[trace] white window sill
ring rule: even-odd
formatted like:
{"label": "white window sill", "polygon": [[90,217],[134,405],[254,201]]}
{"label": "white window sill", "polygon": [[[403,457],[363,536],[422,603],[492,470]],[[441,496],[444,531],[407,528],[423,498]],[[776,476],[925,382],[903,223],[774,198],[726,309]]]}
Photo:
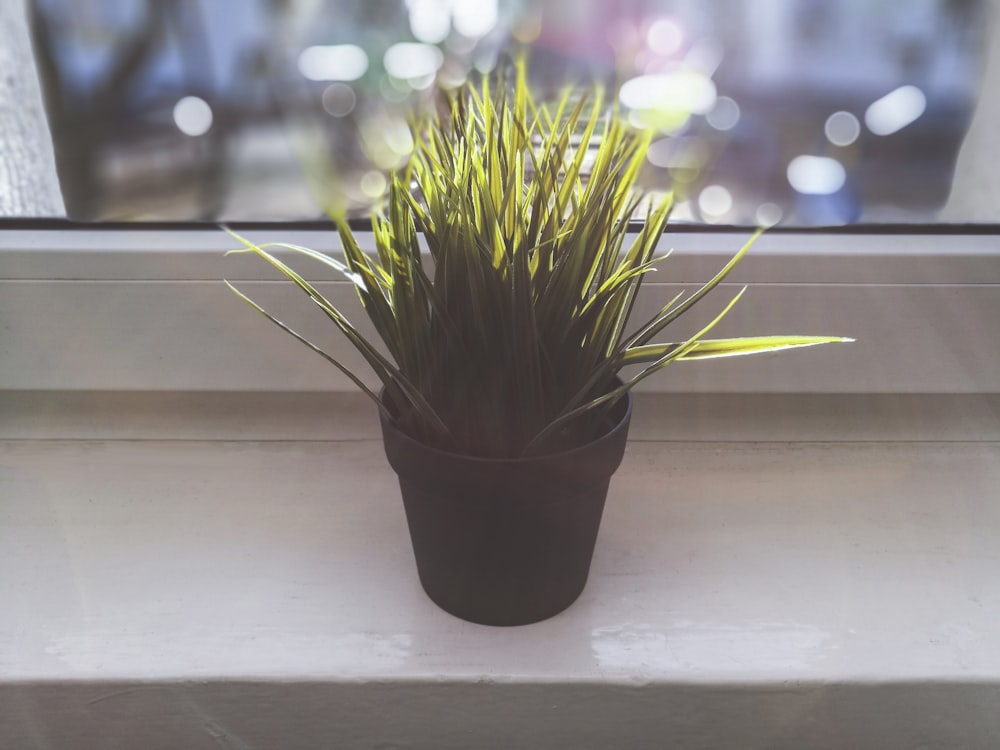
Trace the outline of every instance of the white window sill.
{"label": "white window sill", "polygon": [[[832,748],[993,747],[1000,732],[1000,554],[1000,411],[996,397],[846,398],[814,402],[809,419],[797,418],[806,402],[774,397],[762,408],[748,397],[713,407],[707,398],[688,408],[686,430],[664,427],[663,413],[687,401],[675,395],[643,396],[625,461],[613,481],[588,587],[576,605],[548,622],[506,630],[466,624],[437,609],[419,590],[394,474],[385,464],[371,411],[355,397],[333,397],[337,426],[302,417],[310,440],[290,439],[290,423],[268,423],[236,396],[206,413],[204,395],[7,394],[0,409],[6,426],[0,455],[0,747],[286,748],[353,747],[649,747]],[[306,412],[307,397],[271,395],[261,407]],[[756,420],[754,432],[724,414],[733,409]],[[815,423],[830,425],[829,439],[819,439]],[[85,440],[91,424],[106,425]]]}

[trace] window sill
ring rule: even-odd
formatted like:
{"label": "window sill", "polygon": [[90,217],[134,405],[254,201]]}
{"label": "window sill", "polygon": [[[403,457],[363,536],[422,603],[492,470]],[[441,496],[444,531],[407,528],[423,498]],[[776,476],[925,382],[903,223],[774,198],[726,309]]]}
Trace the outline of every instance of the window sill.
{"label": "window sill", "polygon": [[[812,420],[789,421],[802,403],[700,402],[687,434],[662,430],[661,412],[686,400],[670,395],[645,397],[624,463],[613,481],[588,587],[576,605],[549,621],[512,630],[467,625],[437,609],[419,590],[394,476],[384,462],[370,410],[354,397],[329,403],[343,419],[300,440],[247,410],[199,412],[199,396],[129,395],[135,411],[88,438],[85,430],[108,405],[109,394],[55,396],[7,397],[0,467],[0,747],[320,747],[664,747],[781,748],[992,747],[1000,731],[999,561],[995,541],[1000,530],[1000,418],[995,397],[956,397],[967,415],[940,432],[950,408],[932,398],[901,402],[887,395],[829,404],[830,439],[822,440]],[[755,433],[726,415],[734,406],[757,420]],[[176,415],[161,432],[157,412]]]}
{"label": "window sill", "polygon": [[[778,356],[676,366],[645,382],[625,462],[614,480],[587,590],[571,609],[546,623],[510,630],[483,628],[457,621],[431,605],[417,584],[395,479],[384,463],[371,408],[328,366],[246,309],[220,282],[227,276],[350,363],[361,364],[321,319],[299,319],[304,301],[250,258],[221,258],[232,243],[218,231],[31,231],[0,232],[0,718],[0,747],[296,748],[336,747],[650,747],[831,748],[994,747],[1000,728],[999,556],[1000,416],[1000,248],[996,234],[839,235],[780,233],[765,235],[731,280],[754,285],[718,336],[771,332],[843,334],[859,338],[850,348],[820,347]],[[662,300],[709,278],[746,235],[686,232],[664,239],[678,250],[663,281],[647,284],[639,308],[653,312]],[[349,307],[355,297],[349,286],[329,279],[323,288]],[[323,247],[330,233],[281,234],[278,238]]]}

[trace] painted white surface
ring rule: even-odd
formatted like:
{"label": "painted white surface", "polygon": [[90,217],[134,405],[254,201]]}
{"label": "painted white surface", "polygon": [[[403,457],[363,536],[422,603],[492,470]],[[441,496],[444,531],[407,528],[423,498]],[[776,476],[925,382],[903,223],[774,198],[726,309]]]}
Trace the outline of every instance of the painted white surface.
{"label": "painted white surface", "polygon": [[[294,393],[241,392],[105,392],[0,391],[0,440],[218,440],[241,441],[338,441],[380,438],[375,406],[361,393],[316,392]],[[1000,394],[743,394],[637,393],[630,431],[632,441],[755,442],[829,442],[916,441],[961,442],[1000,441]]]}
{"label": "painted white surface", "polygon": [[573,747],[653,747],[830,748],[993,747],[1000,728],[1000,554],[1000,442],[632,442],[611,490],[588,587],[576,605],[548,622],[508,630],[466,624],[437,609],[418,588],[397,487],[376,439],[299,442],[212,440],[0,440],[0,747],[109,747]]}
{"label": "painted white surface", "polygon": [[[0,390],[155,390],[340,391],[354,389],[346,378],[248,308],[225,288],[220,280],[226,275],[281,317],[364,373],[362,359],[303,296],[287,282],[269,281],[262,264],[247,258],[222,259],[222,251],[233,244],[222,232],[141,233],[31,232],[0,236],[0,350],[6,354],[0,370]],[[640,385],[643,390],[679,392],[854,393],[1000,393],[1000,238],[989,236],[867,236],[775,235],[764,237],[730,283],[716,291],[671,331],[678,338],[710,320],[744,281],[752,285],[731,316],[712,333],[721,336],[778,333],[849,335],[859,340],[848,347],[820,347],[770,356],[675,365]],[[635,314],[650,316],[680,289],[692,291],[713,275],[746,236],[677,235],[663,240],[682,248],[644,287]],[[318,285],[357,322],[364,319],[350,284],[330,281]],[[319,237],[284,237],[319,246],[331,244],[329,232]],[[112,240],[122,243],[111,248],[97,244]]]}
{"label": "painted white surface", "polygon": [[[0,348],[6,355],[0,374],[0,389],[89,390],[219,390],[286,391],[354,390],[348,379],[241,302],[219,282],[57,282],[0,281]],[[775,355],[676,364],[643,382],[643,389],[684,392],[934,392],[955,393],[1000,392],[1000,285],[771,285],[752,287],[727,319],[712,332],[719,337],[777,333],[854,336],[855,344],[817,347]],[[243,282],[240,288],[295,328],[338,356],[374,385],[362,358],[304,296],[281,282]],[[725,284],[674,327],[675,338],[689,335],[712,318],[740,287]],[[370,336],[370,330],[350,285],[327,282],[317,285]],[[649,317],[686,286],[646,284],[637,303],[635,315]]]}
{"label": "painted white surface", "polygon": [[[1000,296],[996,237],[843,237],[772,235],[737,280],[754,282],[733,334],[799,328],[857,335],[861,342],[767,358],[674,367],[655,383],[677,391],[643,394],[625,463],[613,483],[589,586],[575,607],[548,622],[507,631],[465,624],[436,609],[419,590],[394,477],[385,465],[370,409],[325,367],[230,297],[218,280],[229,274],[284,310],[300,300],[245,263],[231,274],[219,235],[130,232],[124,245],[109,246],[104,232],[9,232],[0,243],[0,749],[419,748],[995,748],[1000,731],[1000,560],[995,543],[1000,527]],[[695,235],[680,238],[674,283],[705,280],[738,239]]]}
{"label": "painted white surface", "polygon": [[996,444],[721,444],[633,443],[614,482],[588,589],[572,610],[540,625],[500,630],[467,624],[439,610],[419,591],[394,476],[385,466],[378,441],[334,443],[5,442],[3,446],[0,598],[6,603],[0,633],[0,663],[6,680],[275,678],[522,678],[718,682],[813,680],[988,679],[1000,677],[1000,560],[994,538],[1000,523],[1000,447]]}
{"label": "painted white surface", "polygon": [[[735,283],[878,284],[1000,284],[1000,234],[968,234],[848,234],[805,232],[765,233],[729,278]],[[282,278],[265,263],[249,256],[223,256],[226,251],[240,246],[220,229],[103,229],[90,227],[65,229],[14,229],[0,233],[0,279],[49,280],[216,281],[224,277],[233,280],[277,280]],[[667,232],[660,241],[659,251],[675,250],[672,256],[650,281],[689,283],[708,280],[750,237],[749,230],[701,232]],[[276,228],[244,232],[253,242],[290,242],[337,255],[340,246],[335,231]],[[321,281],[336,278],[319,265],[310,269],[309,278]],[[373,235],[361,232],[357,236],[361,248],[374,252]]]}

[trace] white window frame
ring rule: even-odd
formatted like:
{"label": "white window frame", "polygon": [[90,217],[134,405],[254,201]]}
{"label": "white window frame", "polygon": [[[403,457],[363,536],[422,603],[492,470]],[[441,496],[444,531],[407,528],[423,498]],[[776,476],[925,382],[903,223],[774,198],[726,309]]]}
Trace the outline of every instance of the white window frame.
{"label": "white window frame", "polygon": [[[0,370],[0,390],[251,391],[351,391],[350,381],[236,300],[221,283],[229,278],[344,361],[364,372],[364,362],[291,285],[279,279],[263,262],[249,256],[223,257],[236,243],[217,227],[91,227],[13,222],[0,236],[0,347],[5,363]],[[775,231],[765,234],[724,286],[692,313],[698,321],[717,307],[726,291],[748,283],[750,291],[716,332],[722,335],[785,333],[848,335],[858,339],[855,344],[716,362],[679,364],[644,382],[644,390],[668,392],[787,393],[996,393],[1000,391],[1000,235],[997,228],[911,228]],[[706,281],[750,235],[750,230],[683,227],[665,234],[660,248],[676,250],[645,286],[638,312],[652,313],[668,296]],[[339,244],[333,231],[290,224],[236,227],[255,241],[288,241],[336,253]],[[364,328],[364,319],[349,285],[306,265],[304,269]],[[372,236],[359,233],[362,247],[372,248]]]}

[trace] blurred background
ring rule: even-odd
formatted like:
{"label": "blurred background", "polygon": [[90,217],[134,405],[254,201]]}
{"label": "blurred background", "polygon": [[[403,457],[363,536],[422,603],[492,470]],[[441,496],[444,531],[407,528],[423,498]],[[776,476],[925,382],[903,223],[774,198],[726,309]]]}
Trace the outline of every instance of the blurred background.
{"label": "blurred background", "polygon": [[[406,117],[433,96],[436,83],[450,88],[503,62],[518,45],[529,45],[531,78],[543,98],[570,82],[621,84],[619,101],[634,123],[656,130],[644,180],[651,189],[676,189],[683,198],[674,219],[717,224],[809,226],[859,223],[934,222],[949,195],[957,156],[971,121],[980,89],[988,27],[986,0],[337,0],[32,0],[31,15],[35,47],[68,215],[79,220],[275,221],[321,219],[325,201],[347,201],[353,216],[366,217],[382,196],[388,172],[402,163],[412,147]],[[305,176],[322,176],[322,189]]]}

